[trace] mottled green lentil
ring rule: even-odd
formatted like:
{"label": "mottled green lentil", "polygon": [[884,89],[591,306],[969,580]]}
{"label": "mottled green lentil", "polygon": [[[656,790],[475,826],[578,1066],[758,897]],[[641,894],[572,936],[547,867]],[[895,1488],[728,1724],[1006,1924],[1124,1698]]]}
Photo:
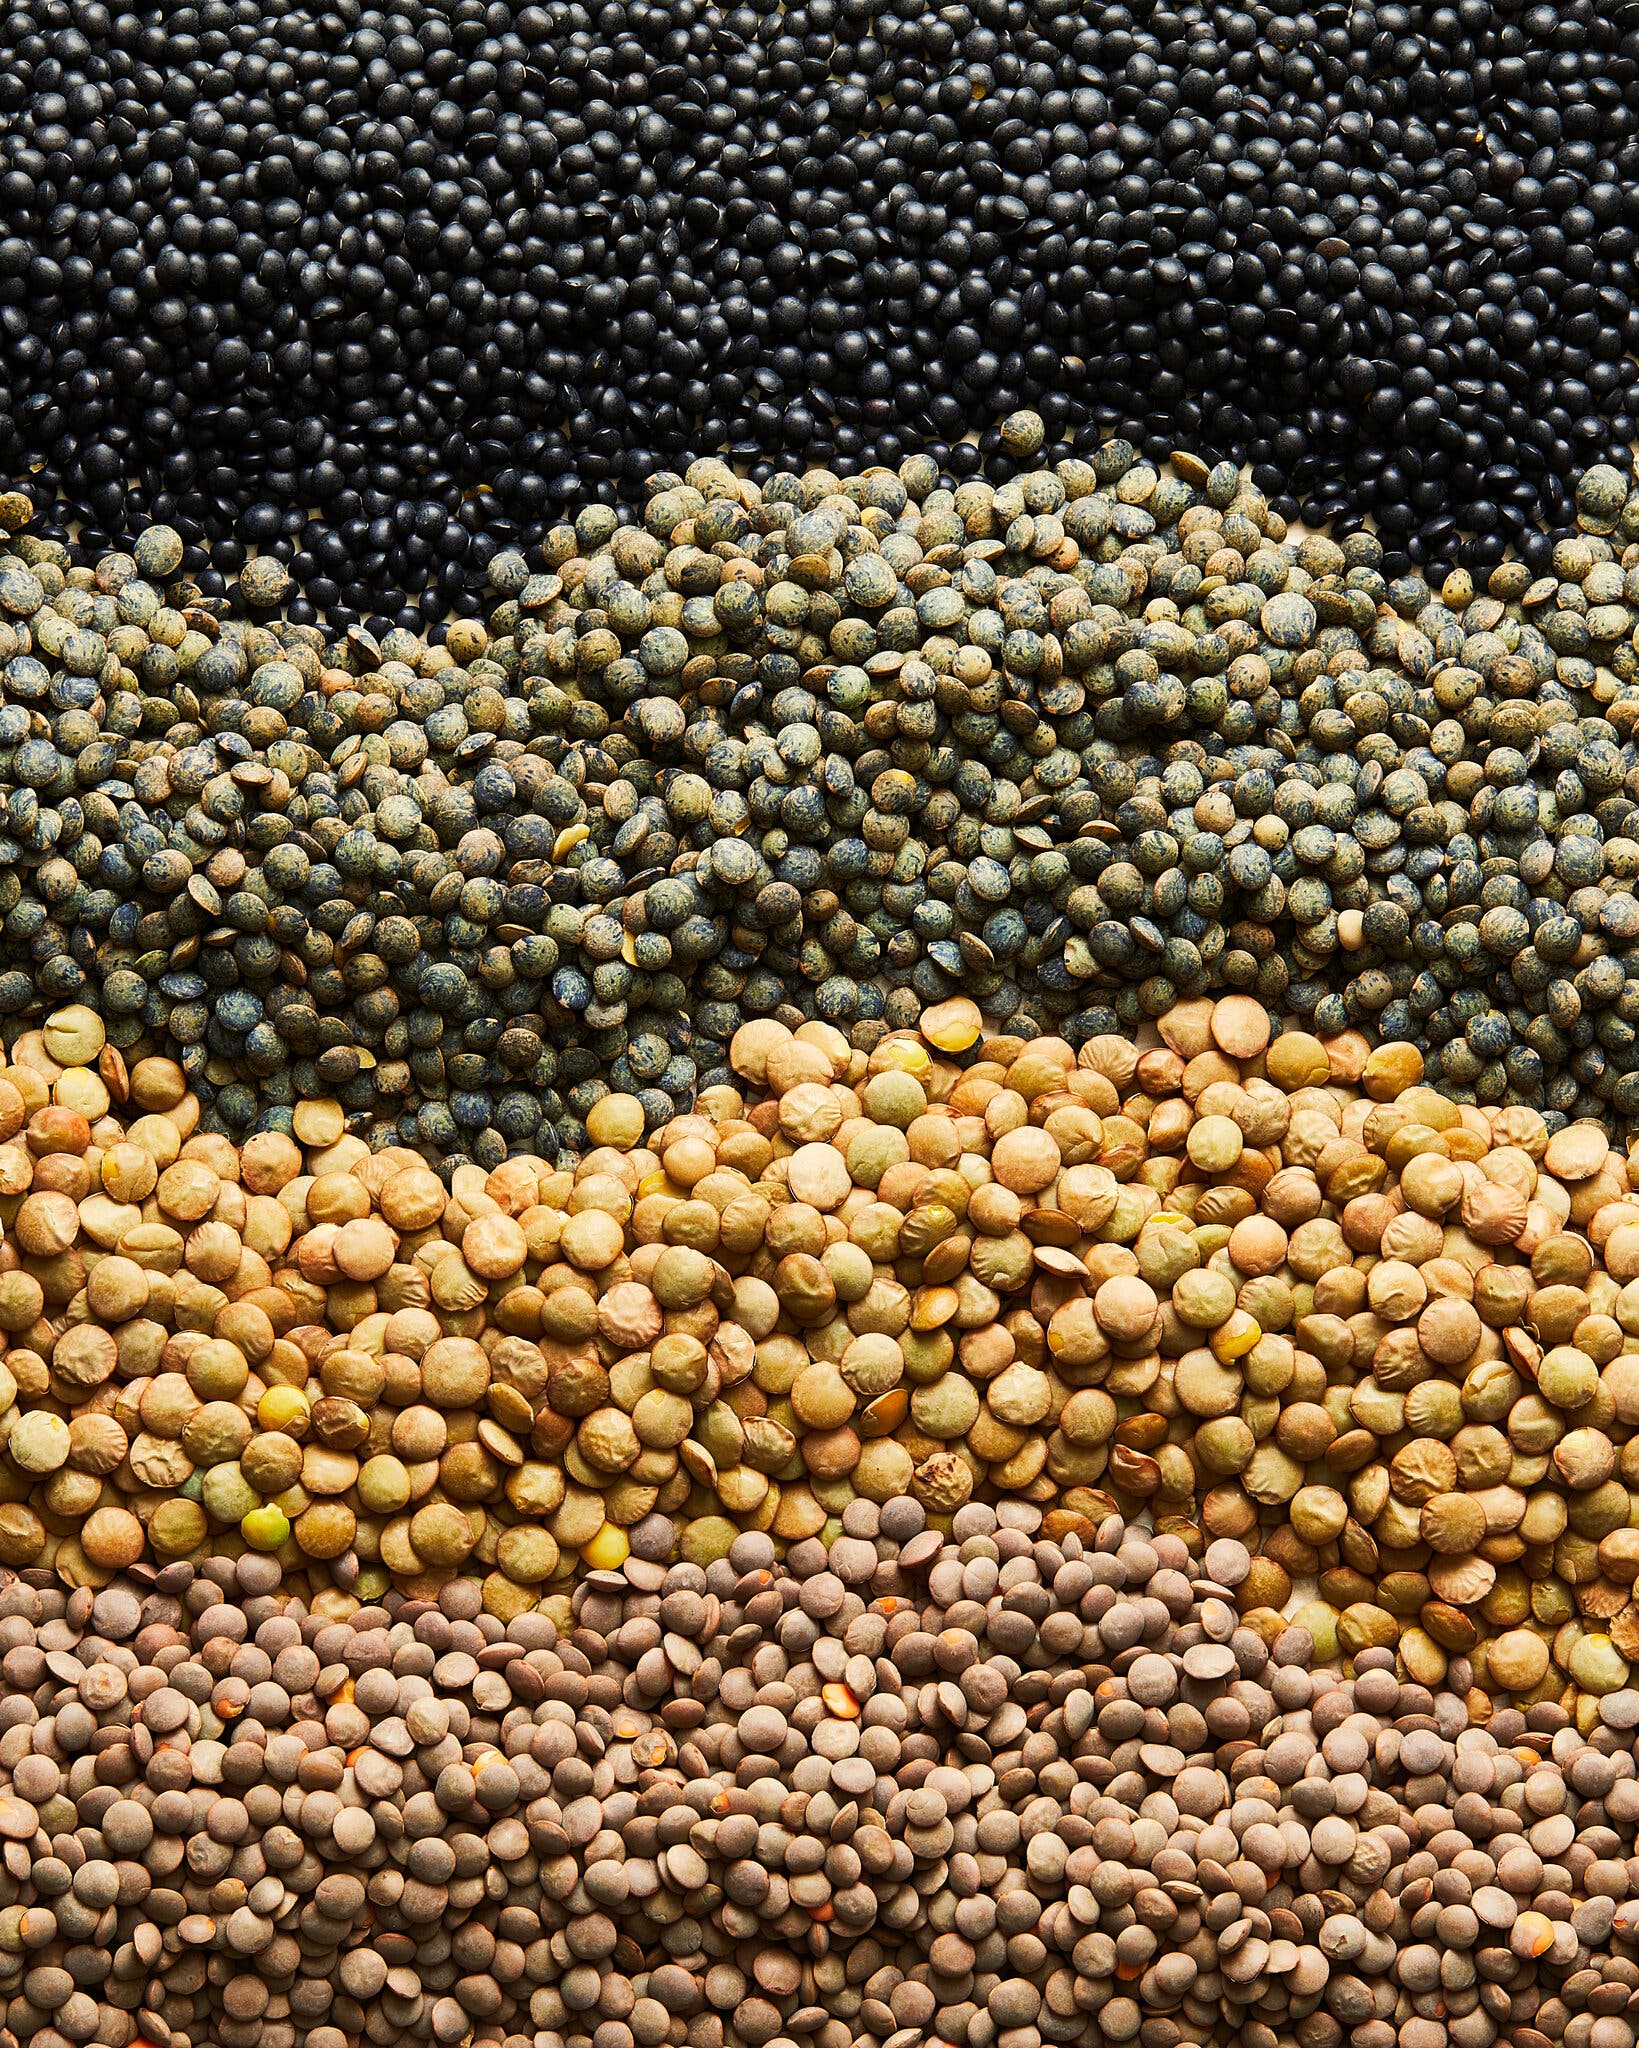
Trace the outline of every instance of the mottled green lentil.
{"label": "mottled green lentil", "polygon": [[[748,1016],[822,1017],[863,1044],[960,989],[996,1017],[1082,1041],[1206,992],[1246,991],[1312,1020],[1426,1048],[1431,1083],[1449,1098],[1624,1123],[1639,1110],[1639,754],[1639,494],[1609,465],[1590,469],[1545,571],[1386,580],[1370,533],[1290,539],[1262,496],[1226,465],[1162,473],[1117,441],[1092,459],[950,488],[924,457],[846,480],[821,470],[751,483],[715,460],[657,478],[639,520],[594,505],[489,567],[495,608],[425,639],[352,630],[338,643],[281,615],[287,572],[272,556],[245,565],[234,606],[181,581],[182,543],[164,528],[94,565],[28,533],[17,494],[0,538],[0,1020],[14,1033],[67,999],[99,1008],[118,1048],[179,1056],[214,1131],[283,1128],[298,1098],[335,1095],[365,1137],[492,1165],[513,1149],[575,1147],[603,1089],[634,1093],[653,1127],[725,1074],[725,1045]],[[1040,421],[1018,414],[1004,437],[1016,460],[1041,445]]]}

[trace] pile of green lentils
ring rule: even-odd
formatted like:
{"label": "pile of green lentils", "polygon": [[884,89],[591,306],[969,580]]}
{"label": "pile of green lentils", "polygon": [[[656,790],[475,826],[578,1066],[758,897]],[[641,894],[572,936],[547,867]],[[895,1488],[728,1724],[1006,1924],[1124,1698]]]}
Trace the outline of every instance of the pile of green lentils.
{"label": "pile of green lentils", "polygon": [[1639,648],[1639,486],[1609,465],[1588,470],[1546,576],[1507,562],[1483,581],[1386,579],[1372,533],[1297,539],[1237,470],[1179,456],[1162,472],[1117,440],[1091,458],[1030,470],[1043,425],[1021,413],[1005,429],[1013,480],[949,482],[925,456],[844,479],[821,469],[752,483],[718,460],[656,477],[638,518],[595,505],[490,565],[493,609],[419,637],[292,624],[281,565],[250,562],[230,600],[202,597],[168,528],[93,563],[30,535],[27,498],[0,496],[0,1021],[8,1044],[64,1002],[90,1005],[125,1058],[176,1056],[216,1133],[288,1132],[299,1099],[336,1098],[365,1141],[493,1167],[511,1153],[582,1149],[588,1112],[609,1089],[637,1096],[653,1129],[728,1075],[725,1047],[748,1018],[823,1019],[863,1048],[958,991],[1025,1035],[1119,1033],[1201,994],[1243,991],[1328,1033],[1354,1028],[1425,1049],[1430,1083],[1455,1099],[1626,1125],[1639,1114]]}

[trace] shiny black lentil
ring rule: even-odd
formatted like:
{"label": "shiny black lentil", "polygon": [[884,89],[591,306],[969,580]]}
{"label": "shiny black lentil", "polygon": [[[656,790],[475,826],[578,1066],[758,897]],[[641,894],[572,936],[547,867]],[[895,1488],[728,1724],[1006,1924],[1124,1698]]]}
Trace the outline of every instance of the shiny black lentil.
{"label": "shiny black lentil", "polygon": [[[958,990],[1029,1034],[1116,1031],[1198,993],[1243,989],[1330,1032],[1353,1026],[1427,1047],[1431,1080],[1464,1100],[1529,1102],[1556,1117],[1639,1115],[1639,746],[1639,492],[1614,468],[1590,469],[1547,568],[1389,578],[1374,534],[1287,540],[1284,521],[1234,469],[1184,459],[1165,476],[1122,442],[1003,483],[942,477],[926,455],[854,478],[781,472],[759,487],[718,461],[655,477],[639,524],[597,504],[490,564],[491,612],[423,636],[352,628],[335,643],[241,584],[239,609],[177,581],[181,537],[161,528],[92,567],[26,528],[21,497],[3,500],[17,537],[0,553],[0,902],[6,948],[0,1015],[11,1034],[70,999],[99,1006],[116,1047],[175,1052],[216,1129],[285,1128],[298,1097],[338,1095],[361,1133],[493,1165],[511,1149],[578,1146],[586,1112],[606,1087],[637,1093],[656,1122],[724,1072],[724,1047],[746,1016],[820,1017],[869,1039]],[[1040,419],[1009,422],[1017,446],[1042,445]]]}
{"label": "shiny black lentil", "polygon": [[0,460],[114,540],[155,519],[183,533],[193,572],[232,574],[250,547],[271,548],[325,604],[414,626],[480,587],[490,555],[590,494],[639,500],[650,471],[708,452],[856,468],[925,447],[961,476],[1009,453],[995,422],[1025,402],[1041,407],[1056,450],[1128,432],[1152,459],[1180,443],[1248,463],[1287,514],[1374,513],[1394,572],[1415,561],[1495,566],[1505,542],[1567,515],[1572,474],[1594,449],[1634,438],[1639,39],[1626,7],[1589,0],[1271,9],[1219,0],[1083,11],[1048,0],[800,0],[671,0],[255,5],[243,0],[132,9],[95,0],[29,0],[0,17]]}

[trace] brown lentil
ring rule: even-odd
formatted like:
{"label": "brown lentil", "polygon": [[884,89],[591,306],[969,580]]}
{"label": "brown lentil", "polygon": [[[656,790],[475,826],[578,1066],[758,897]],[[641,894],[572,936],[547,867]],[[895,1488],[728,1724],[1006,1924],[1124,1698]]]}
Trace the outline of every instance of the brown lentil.
{"label": "brown lentil", "polygon": [[407,2040],[513,2048],[843,2048],[1239,2043],[1248,2048],[1634,2048],[1639,1904],[1628,1895],[1639,1809],[1633,1690],[1519,1710],[1438,1686],[1470,1677],[1461,1656],[1428,1681],[1398,1675],[1395,1649],[1360,1640],[1351,1676],[1311,1667],[1321,1643],[1306,1625],[1235,1609],[1260,1564],[1239,1539],[1217,1536],[1196,1556],[1181,1536],[1105,1518],[1055,1536],[1035,1503],[966,1504],[943,1530],[906,1497],[851,1503],[830,1543],[743,1531],[707,1565],[643,1555],[589,1572],[557,1611],[496,1616],[469,1579],[420,1595],[291,1594],[273,1557],[177,1561],[68,1591],[39,1569],[0,1573],[0,2040],[132,2048],[349,2048]]}
{"label": "brown lentil", "polygon": [[1639,1646],[1635,1543],[1639,1408],[1639,1212],[1626,1161],[1591,1124],[1550,1131],[1528,1108],[1458,1106],[1423,1084],[1415,1050],[1285,1029],[1242,997],[1179,1006],[1136,1042],[993,1036],[958,1002],[863,1052],[826,1025],[747,1024],[729,1050],[738,1077],[647,1137],[624,1097],[601,1102],[594,1149],[572,1168],[524,1158],[436,1173],[414,1152],[367,1152],[334,1103],[304,1101],[291,1138],[264,1133],[240,1149],[204,1131],[181,1069],[148,1058],[91,1117],[75,1107],[95,1037],[69,1014],[18,1040],[0,1082],[12,1134],[2,1142],[0,1563],[93,1591],[133,1564],[270,1554],[297,1595],[434,1596],[452,1576],[477,1578],[487,1612],[563,1614],[577,1572],[617,1567],[634,1548],[704,1568],[746,1533],[786,1546],[835,1539],[850,1508],[910,1497],[941,1531],[967,1503],[1026,1502],[1054,1541],[1142,1511],[1196,1557],[1220,1537],[1249,1543],[1255,1564],[1234,1595],[1244,1615],[1297,1604],[1317,1644],[1399,1644],[1402,1675],[1427,1683],[1465,1655],[1480,1692],[1530,1705],[1624,1690]]}

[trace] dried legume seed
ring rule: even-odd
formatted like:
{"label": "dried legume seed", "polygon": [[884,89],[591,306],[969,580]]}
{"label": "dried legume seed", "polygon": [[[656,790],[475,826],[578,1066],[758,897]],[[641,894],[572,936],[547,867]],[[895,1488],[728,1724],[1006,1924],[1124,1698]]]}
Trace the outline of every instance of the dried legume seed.
{"label": "dried legume seed", "polygon": [[[1051,552],[1075,535],[1061,498],[1030,485],[1033,465],[1120,431],[1148,458],[1115,498],[1120,513],[1141,510],[1176,444],[1201,448],[1177,467],[1213,500],[1232,503],[1240,461],[1311,520],[1373,512],[1394,559],[1493,566],[1507,537],[1530,532],[1533,571],[1552,559],[1533,522],[1578,512],[1605,533],[1622,518],[1627,479],[1604,464],[1573,480],[1585,449],[1634,439],[1633,261],[1624,236],[1633,139],[1626,16],[1584,0],[1509,15],[1347,13],[1300,63],[1244,9],[1068,32],[1031,18],[913,19],[883,37],[807,9],[685,22],[642,7],[607,22],[549,8],[455,21],[421,4],[344,23],[306,4],[199,22],[200,45],[93,14],[40,73],[37,41],[61,27],[45,0],[7,17],[18,157],[3,263],[15,300],[0,360],[0,461],[121,539],[142,511],[179,520],[211,575],[258,587],[269,556],[299,568],[313,602],[420,626],[572,496],[588,541],[615,529],[614,503],[706,450],[886,470],[874,502],[891,515],[895,485],[989,468],[1026,486],[995,523]],[[146,184],[162,186],[174,237],[158,262],[129,233]],[[880,560],[846,558],[841,580],[860,604],[892,591]],[[1275,644],[1302,639],[1308,596],[1279,596]],[[803,534],[804,582],[832,571],[824,528]],[[609,601],[611,627],[642,619],[623,591]]]}
{"label": "dried legume seed", "polygon": [[[301,1106],[302,1145],[270,1133],[239,1150],[203,1132],[184,1076],[152,1059],[136,1072],[125,1121],[112,1109],[53,1150],[73,1077],[26,1037],[0,1084],[38,1104],[0,1155],[15,1168],[3,1376],[16,1495],[0,1517],[5,1562],[96,1588],[135,1562],[267,1554],[304,1595],[434,1594],[457,1581],[500,1619],[565,1600],[577,1575],[645,1557],[706,1567],[753,1533],[784,1553],[907,1499],[942,1533],[972,1504],[1026,1503],[1054,1540],[1142,1510],[1192,1558],[1244,1544],[1228,1606],[1271,1633],[1292,1613],[1327,1657],[1394,1645],[1407,1680],[1429,1684],[1465,1661],[1482,1692],[1565,1703],[1624,1688],[1634,1651],[1629,1441],[1639,1408],[1628,1382],[1627,1163],[1593,1124],[1550,1133],[1534,1111],[1456,1107],[1358,1042],[1257,1029],[1241,1004],[1167,1013],[1149,1043],[987,1037],[952,1055],[912,1032],[888,1034],[868,1056],[825,1025],[749,1024],[729,1047],[746,1089],[715,1089],[644,1143],[598,1147],[571,1171],[526,1158],[437,1177],[412,1153],[368,1152],[323,1100]],[[153,1166],[151,1193],[114,1211],[49,1183],[71,1161],[90,1191],[133,1151]],[[1217,1168],[1187,1138],[1212,1121],[1257,1137]],[[922,1107],[907,1125],[869,1120],[914,1075]],[[789,1132],[823,1094],[838,1110],[829,1141]],[[614,1095],[608,1130],[638,1129]],[[1269,1056],[1220,1050],[1269,1038]]]}
{"label": "dried legume seed", "polygon": [[553,1605],[503,1621],[461,1580],[430,1597],[291,1594],[268,1557],[179,1562],[76,1592],[0,1575],[0,1667],[8,1690],[0,1785],[9,1902],[0,1908],[0,1986],[7,2039],[320,2047],[399,2036],[546,2048],[578,2039],[664,2043],[675,2028],[736,2048],[789,2039],[831,2048],[904,2037],[1051,2042],[1269,2038],[1333,2045],[1392,2022],[1408,2043],[1568,2040],[1608,2048],[1635,1987],[1633,1691],[1519,1711],[1398,1677],[1390,1648],[1361,1648],[1351,1676],[1316,1668],[1307,1627],[1237,1618],[1223,1596],[1248,1580],[1245,1546],[1221,1536],[1197,1562],[1179,1537],[1107,1518],[1053,1538],[1030,1503],[969,1504],[942,1533],[904,1496],[849,1509],[840,1534],[777,1554],[766,1534],[743,1532],[707,1566],[627,1555]]}
{"label": "dried legume seed", "polygon": [[[1233,478],[1174,484],[1122,443],[1011,476],[943,477],[923,458],[849,479],[821,469],[748,481],[713,459],[656,481],[639,526],[592,509],[547,534],[535,568],[511,550],[490,558],[491,613],[453,623],[439,646],[403,626],[329,636],[289,610],[246,617],[178,572],[181,540],[158,529],[134,557],[89,555],[2,521],[0,788],[7,796],[0,1028],[10,1042],[68,1004],[102,1017],[110,1091],[155,1055],[180,1063],[211,1133],[289,1132],[299,1103],[325,1099],[366,1142],[496,1167],[512,1152],[584,1152],[605,1089],[637,1101],[647,1134],[731,1077],[726,1046],[746,1021],[831,1022],[861,1051],[930,1007],[941,1053],[966,1051],[977,1005],[1026,1036],[1061,1032],[1074,1047],[1211,995],[1299,1013],[1321,1039],[1359,1028],[1384,1041],[1370,1085],[1396,1093],[1395,1049],[1416,1043],[1442,1096],[1625,1130],[1639,1108],[1631,1030],[1635,660],[1629,590],[1639,557],[1639,495],[1610,520],[1601,476],[1541,563],[1428,582],[1391,573],[1372,534],[1289,541],[1264,492]],[[1231,1012],[1211,1049],[1240,1059],[1243,1027]]]}

